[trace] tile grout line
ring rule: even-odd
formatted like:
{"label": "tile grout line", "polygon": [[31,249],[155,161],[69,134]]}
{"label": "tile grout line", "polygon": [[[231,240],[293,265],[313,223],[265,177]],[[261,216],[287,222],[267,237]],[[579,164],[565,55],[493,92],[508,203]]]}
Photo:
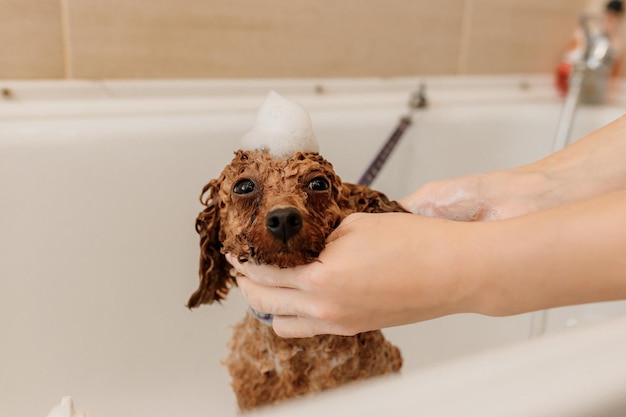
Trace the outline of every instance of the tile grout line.
{"label": "tile grout line", "polygon": [[457,65],[457,75],[464,75],[467,73],[470,47],[474,6],[474,0],[465,0],[464,2],[461,26],[461,33],[459,45],[459,53]]}
{"label": "tile grout line", "polygon": [[69,20],[69,11],[68,0],[59,0],[60,4],[61,33],[64,75],[64,79],[72,79],[74,75],[73,72],[73,66],[70,31]]}

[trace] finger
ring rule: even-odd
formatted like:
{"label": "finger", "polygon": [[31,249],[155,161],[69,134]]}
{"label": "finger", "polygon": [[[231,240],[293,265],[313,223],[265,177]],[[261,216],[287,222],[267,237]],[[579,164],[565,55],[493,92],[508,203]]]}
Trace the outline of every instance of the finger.
{"label": "finger", "polygon": [[335,230],[333,230],[326,240],[326,244],[329,244],[333,242],[348,233],[352,224],[360,219],[364,214],[362,213],[355,213],[346,217]]}
{"label": "finger", "polygon": [[231,254],[227,252],[226,259],[231,264],[239,275],[243,275],[260,284],[272,287],[299,288],[297,276],[301,273],[299,267],[289,268],[280,268],[274,265],[257,265],[250,262],[241,263]]}
{"label": "finger", "polygon": [[243,274],[242,264],[238,262],[238,260],[230,253],[226,253],[225,256],[227,262],[231,264],[237,273],[244,275]]}
{"label": "finger", "polygon": [[398,203],[406,210],[415,214],[419,207],[418,205],[414,203],[413,199],[410,197],[405,197],[405,198],[398,200]]}
{"label": "finger", "polygon": [[275,333],[279,336],[285,338],[302,338],[311,337],[323,333],[318,332],[313,325],[312,320],[297,316],[284,316],[278,315],[273,317],[272,326]]}
{"label": "finger", "polygon": [[400,205],[410,212],[416,214],[420,214],[419,211],[424,209],[424,207],[430,204],[429,200],[422,197],[422,189],[418,189],[418,190],[407,196],[399,200]]}
{"label": "finger", "polygon": [[351,336],[355,334],[337,325],[327,323],[310,317],[296,316],[291,315],[287,316],[276,315],[273,319],[272,326],[277,335],[286,338],[301,338],[310,337],[323,334],[333,334],[345,336]]}
{"label": "finger", "polygon": [[277,315],[296,315],[307,316],[308,312],[302,307],[307,304],[303,302],[304,295],[301,291],[289,288],[277,287],[270,287],[262,285],[245,276],[237,276],[237,283],[247,300],[250,307],[261,313]]}

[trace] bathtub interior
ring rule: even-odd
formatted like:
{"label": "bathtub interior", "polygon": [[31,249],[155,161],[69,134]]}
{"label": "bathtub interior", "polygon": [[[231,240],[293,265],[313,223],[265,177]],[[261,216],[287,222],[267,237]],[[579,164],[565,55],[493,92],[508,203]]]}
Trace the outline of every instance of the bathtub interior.
{"label": "bathtub interior", "polygon": [[[278,88],[273,84],[254,83],[240,92],[235,86],[183,84],[166,93],[144,83],[88,83],[71,86],[62,101],[55,98],[57,83],[45,84],[49,97],[38,96],[37,85],[14,83],[17,100],[0,106],[0,187],[2,191],[0,287],[0,314],[2,318],[0,374],[10,377],[0,379],[0,415],[23,416],[43,415],[65,395],[71,395],[94,416],[175,415],[236,414],[227,371],[218,363],[225,355],[231,327],[246,311],[245,301],[236,289],[223,304],[189,311],[183,305],[197,284],[197,239],[193,226],[201,187],[229,162],[242,134],[252,125],[256,110],[268,88]],[[414,113],[414,123],[372,186],[398,199],[427,181],[523,164],[549,154],[560,109],[558,98],[542,78],[532,79],[532,88],[519,88],[519,79],[432,80],[431,107]],[[311,83],[277,84],[309,109],[321,150],[345,181],[355,181],[406,110],[406,97],[416,80],[379,80],[352,85],[344,80],[326,82],[338,93],[321,96],[309,93]],[[459,315],[384,331],[404,351],[406,372],[524,339],[545,331],[557,331],[573,324],[597,320],[626,311],[622,302],[555,310],[546,315],[528,314],[505,318]],[[616,105],[581,109],[572,137],[579,137],[622,115],[624,106]]]}

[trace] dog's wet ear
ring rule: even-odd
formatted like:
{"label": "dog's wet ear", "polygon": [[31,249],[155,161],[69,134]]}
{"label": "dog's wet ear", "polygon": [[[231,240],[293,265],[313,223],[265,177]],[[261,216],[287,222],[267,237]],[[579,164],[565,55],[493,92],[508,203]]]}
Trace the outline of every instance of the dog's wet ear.
{"label": "dog's wet ear", "polygon": [[358,184],[343,183],[341,189],[340,206],[346,215],[355,212],[375,213],[394,212],[408,212],[405,208],[396,201],[390,199],[383,193]]}
{"label": "dog's wet ear", "polygon": [[224,178],[223,174],[219,179],[214,179],[204,186],[200,199],[201,203],[206,207],[196,218],[196,230],[200,237],[200,244],[199,287],[190,297],[187,304],[187,308],[193,308],[203,304],[209,304],[224,299],[228,293],[230,288],[236,282],[230,274],[231,267],[220,250],[222,246],[220,239],[220,212],[223,208],[224,204],[219,196],[219,189]]}

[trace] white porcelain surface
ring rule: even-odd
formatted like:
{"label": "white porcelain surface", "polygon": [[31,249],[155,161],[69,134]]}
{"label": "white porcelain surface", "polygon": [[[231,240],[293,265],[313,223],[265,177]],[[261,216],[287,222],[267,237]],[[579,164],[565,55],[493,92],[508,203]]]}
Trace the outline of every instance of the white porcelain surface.
{"label": "white porcelain surface", "polygon": [[494,417],[623,417],[626,413],[626,359],[623,354],[626,344],[626,315],[591,326],[585,326],[572,331],[555,334],[457,359],[435,367],[426,367],[422,370],[345,387],[318,397],[299,399],[287,404],[270,407],[250,414],[259,417],[267,416],[278,417],[286,416],[315,417],[322,415],[349,417],[412,416],[444,417],[467,416]]}
{"label": "white porcelain surface", "polygon": [[[203,185],[228,163],[270,88],[307,107],[322,152],[346,181],[356,180],[406,111],[409,93],[425,80],[430,107],[414,113],[414,123],[373,185],[395,199],[404,196],[426,181],[526,163],[549,153],[561,105],[548,77],[523,77],[360,80],[144,82],[42,83],[10,83],[15,97],[0,104],[0,416],[44,416],[64,395],[70,395],[93,416],[173,416],[184,410],[186,416],[233,415],[237,413],[226,370],[218,363],[225,355],[231,325],[243,316],[246,306],[236,289],[225,303],[190,312],[183,306],[197,284],[198,243],[193,221],[201,207],[197,199]],[[499,319],[462,314],[385,331],[402,349],[406,360],[404,373],[408,377],[436,364],[526,340],[545,331],[556,332],[575,324],[600,321],[626,310],[622,302],[547,313],[546,320],[531,314]],[[573,134],[577,138],[624,113],[624,105],[615,99],[608,106],[580,109]]]}

